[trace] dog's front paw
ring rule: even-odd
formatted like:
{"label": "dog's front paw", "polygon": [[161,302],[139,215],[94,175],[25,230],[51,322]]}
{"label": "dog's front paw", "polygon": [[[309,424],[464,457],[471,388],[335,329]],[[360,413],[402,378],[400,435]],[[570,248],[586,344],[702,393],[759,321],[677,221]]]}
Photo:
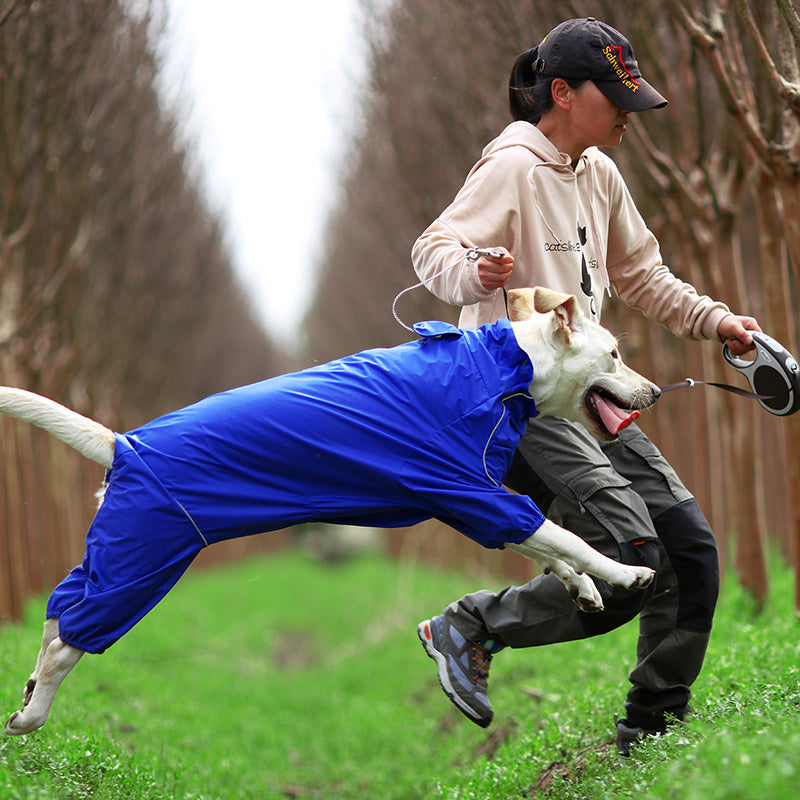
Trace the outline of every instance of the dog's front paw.
{"label": "dog's front paw", "polygon": [[627,589],[641,589],[647,587],[653,581],[655,574],[654,570],[647,567],[638,567],[630,565],[621,564],[622,573],[618,585]]}
{"label": "dog's front paw", "polygon": [[596,613],[604,610],[604,606],[602,598],[593,580],[586,573],[576,573],[572,582],[576,590],[572,597],[575,603],[579,606],[581,610],[587,613]]}
{"label": "dog's front paw", "polygon": [[553,560],[543,570],[545,574],[551,573],[560,579],[567,589],[572,600],[586,613],[595,613],[605,610],[602,597],[593,580],[588,574],[577,572],[563,561]]}

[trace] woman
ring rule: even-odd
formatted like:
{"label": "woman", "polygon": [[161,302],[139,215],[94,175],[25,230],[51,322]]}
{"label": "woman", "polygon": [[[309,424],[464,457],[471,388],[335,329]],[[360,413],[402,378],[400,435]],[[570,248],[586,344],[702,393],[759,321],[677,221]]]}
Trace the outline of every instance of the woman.
{"label": "woman", "polygon": [[[666,106],[667,101],[642,78],[629,41],[612,27],[591,17],[563,22],[515,62],[508,86],[513,121],[485,150],[452,203],[416,242],[411,255],[418,275],[438,298],[462,307],[460,326],[477,326],[505,316],[504,288],[541,285],[577,296],[586,314],[599,321],[605,296],[613,292],[649,318],[686,339],[725,341],[737,355],[753,348],[749,331],[760,330],[755,319],[736,315],[674,276],[661,260],[658,243],[641,218],[613,161],[595,148],[618,146],[626,131],[630,113]],[[577,426],[557,419],[531,420],[505,483],[532,496],[544,513],[612,558],[657,569],[657,580],[648,590],[627,592],[600,585],[607,610],[594,616],[579,612],[558,580],[542,575],[524,586],[473,593],[449,605],[443,614],[419,625],[420,639],[439,666],[439,678],[450,699],[472,720],[485,727],[493,719],[487,688],[489,661],[503,647],[527,647],[582,638],[610,630],[640,614],[639,660],[631,675],[624,717],[617,725],[618,750],[625,756],[636,739],[663,732],[670,719],[682,720],[689,710],[690,687],[700,671],[707,647],[718,590],[719,571],[715,538],[694,499],[649,439],[633,424],[612,444],[600,445]],[[498,248],[504,255],[477,257],[473,248]]]}

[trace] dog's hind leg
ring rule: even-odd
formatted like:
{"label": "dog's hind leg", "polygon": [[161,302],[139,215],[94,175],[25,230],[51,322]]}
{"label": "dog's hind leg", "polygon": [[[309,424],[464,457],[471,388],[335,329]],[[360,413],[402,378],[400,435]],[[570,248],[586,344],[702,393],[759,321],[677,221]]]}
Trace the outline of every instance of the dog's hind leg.
{"label": "dog's hind leg", "polygon": [[[82,651],[64,643],[57,635],[57,620],[46,620],[42,649],[34,672],[26,687],[23,709],[12,714],[5,727],[5,733],[12,735],[27,734],[42,727],[47,720],[56,693],[62,682],[83,655]],[[55,637],[49,638],[54,630],[52,623],[55,623]]]}
{"label": "dog's hind leg", "polygon": [[42,643],[37,659],[36,665],[23,691],[23,706],[27,706],[29,703],[42,667],[48,647],[59,634],[58,620],[53,618],[45,619],[43,632]]}

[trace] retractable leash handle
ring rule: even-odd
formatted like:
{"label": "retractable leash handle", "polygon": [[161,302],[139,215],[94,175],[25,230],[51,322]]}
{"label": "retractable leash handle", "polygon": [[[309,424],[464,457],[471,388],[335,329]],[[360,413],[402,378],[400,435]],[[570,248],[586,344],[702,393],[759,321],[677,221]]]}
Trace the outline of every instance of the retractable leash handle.
{"label": "retractable leash handle", "polygon": [[751,360],[743,360],[732,354],[727,345],[723,345],[723,356],[729,365],[742,374],[748,381],[755,394],[758,403],[767,411],[778,416],[789,416],[800,409],[800,366],[795,358],[779,343],[771,337],[761,332],[751,332],[756,348],[756,357]]}
{"label": "retractable leash handle", "polygon": [[755,400],[768,412],[778,416],[789,416],[800,409],[800,367],[796,359],[774,339],[761,332],[752,332],[756,356],[751,360],[744,360],[733,355],[727,345],[723,345],[723,356],[727,362],[747,379],[753,392],[732,385],[706,381],[695,381],[689,377],[684,381],[659,388],[662,394],[680,388],[702,385],[712,386]]}

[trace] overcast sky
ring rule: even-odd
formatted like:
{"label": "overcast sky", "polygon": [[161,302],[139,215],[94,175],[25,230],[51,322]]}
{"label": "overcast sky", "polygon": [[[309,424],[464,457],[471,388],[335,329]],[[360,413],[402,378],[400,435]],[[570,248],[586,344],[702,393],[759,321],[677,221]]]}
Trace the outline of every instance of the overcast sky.
{"label": "overcast sky", "polygon": [[169,73],[183,79],[194,110],[189,130],[198,142],[215,201],[226,212],[235,262],[270,333],[283,340],[305,310],[313,278],[311,271],[326,212],[330,206],[344,132],[356,92],[362,50],[357,38],[356,0],[306,0],[303,4],[274,0],[169,0],[174,32],[168,41]]}

